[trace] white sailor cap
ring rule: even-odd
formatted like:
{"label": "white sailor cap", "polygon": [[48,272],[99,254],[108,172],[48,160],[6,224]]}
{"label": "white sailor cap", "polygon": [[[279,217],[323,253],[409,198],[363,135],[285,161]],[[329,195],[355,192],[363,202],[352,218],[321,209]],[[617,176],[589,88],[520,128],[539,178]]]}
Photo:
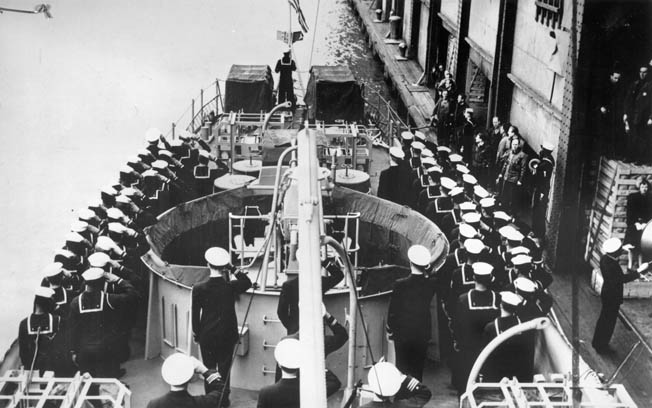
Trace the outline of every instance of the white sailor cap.
{"label": "white sailor cap", "polygon": [[509,252],[512,256],[521,255],[529,255],[530,251],[530,249],[524,246],[518,246],[509,251]]}
{"label": "white sailor cap", "polygon": [[462,175],[463,182],[468,184],[475,185],[477,184],[477,179],[473,175],[466,173]]}
{"label": "white sailor cap", "polygon": [[59,258],[59,257],[67,259],[72,259],[77,257],[79,255],[77,255],[73,252],[69,250],[61,248],[62,249],[57,249],[55,252],[55,259]]}
{"label": "white sailor cap", "polygon": [[422,164],[427,165],[431,167],[437,164],[434,158],[432,157],[426,157],[421,160],[421,162]]}
{"label": "white sailor cap", "polygon": [[109,262],[111,258],[106,253],[102,252],[95,252],[88,257],[88,262],[90,267],[95,268],[102,268]]}
{"label": "white sailor cap", "polygon": [[92,267],[88,269],[82,274],[82,278],[86,281],[93,281],[101,279],[104,277],[104,270],[100,268]]}
{"label": "white sailor cap", "polygon": [[479,223],[481,219],[481,215],[479,213],[475,212],[470,212],[462,215],[462,220],[466,223],[471,224],[475,224]]}
{"label": "white sailor cap", "polygon": [[77,211],[77,215],[79,219],[79,220],[86,221],[90,220],[96,217],[97,217],[96,213],[90,209],[88,208],[84,208]]}
{"label": "white sailor cap", "polygon": [[135,156],[131,156],[128,158],[126,163],[129,165],[130,164],[137,164],[142,162],[142,160],[140,156],[134,155]]}
{"label": "white sailor cap", "polygon": [[403,380],[403,376],[399,370],[391,363],[384,361],[377,363],[369,370],[367,377],[367,382],[372,392],[382,397],[390,397],[395,395],[399,390]]}
{"label": "white sailor cap", "polygon": [[224,249],[220,247],[212,247],[207,250],[206,251],[204,256],[207,263],[212,266],[219,267],[224,266],[230,263],[231,259],[229,253]]}
{"label": "white sailor cap", "polygon": [[420,156],[426,158],[430,158],[434,157],[434,153],[429,149],[428,148],[424,148],[420,153]]}
{"label": "white sailor cap", "polygon": [[145,157],[153,157],[152,153],[147,149],[146,148],[142,148],[144,149],[140,149],[137,153],[137,156],[142,158]]}
{"label": "white sailor cap", "polygon": [[511,261],[514,266],[521,266],[530,265],[532,262],[532,258],[528,255],[523,254],[519,254],[519,255],[514,256]]}
{"label": "white sailor cap", "polygon": [[519,277],[514,280],[514,286],[518,294],[525,293],[534,293],[536,290],[536,284],[529,279],[524,277]]}
{"label": "white sailor cap", "polygon": [[168,163],[166,161],[162,160],[155,160],[152,164],[152,168],[156,169],[157,170],[163,170],[167,168],[168,167]]}
{"label": "white sailor cap", "polygon": [[127,231],[127,227],[126,227],[122,224],[118,222],[112,222],[108,224],[108,231],[113,233],[122,234],[126,232]]}
{"label": "white sailor cap", "polygon": [[119,220],[123,218],[124,214],[120,209],[113,207],[114,208],[109,208],[107,211],[107,218],[110,219],[115,220]]}
{"label": "white sailor cap", "polygon": [[512,226],[510,225],[506,225],[508,226],[501,227],[498,232],[503,237],[508,240],[513,241],[518,241],[518,242],[522,241],[523,237],[522,233],[521,233]]}
{"label": "white sailor cap", "polygon": [[426,147],[425,146],[422,142],[418,141],[413,141],[411,144],[411,146],[413,149],[421,151],[422,150]]}
{"label": "white sailor cap", "polygon": [[408,131],[404,131],[402,132],[401,133],[401,138],[406,141],[413,140],[415,135]]}
{"label": "white sailor cap", "polygon": [[449,196],[453,197],[458,196],[464,193],[464,189],[461,187],[455,187],[449,191]]}
{"label": "white sailor cap", "polygon": [[461,223],[458,228],[460,236],[467,239],[474,238],[478,235],[477,231],[474,227],[470,225],[465,223]]}
{"label": "white sailor cap", "polygon": [[100,190],[102,194],[105,194],[111,196],[115,196],[119,193],[118,192],[112,185],[109,185],[105,186]]}
{"label": "white sailor cap", "polygon": [[523,298],[519,295],[513,292],[509,291],[501,291],[500,294],[501,299],[501,303],[509,307],[516,307],[520,305],[523,301]]}
{"label": "white sailor cap", "polygon": [[408,250],[407,255],[410,262],[415,265],[424,267],[430,265],[431,256],[430,252],[425,246],[419,245],[412,245]]}
{"label": "white sailor cap", "polygon": [[397,159],[401,160],[405,158],[405,154],[401,148],[397,147],[394,146],[389,149],[389,155],[394,158]]}
{"label": "white sailor cap", "polygon": [[171,386],[180,386],[190,381],[194,374],[194,362],[192,358],[181,353],[176,353],[166,358],[161,368],[161,374],[164,381]]}
{"label": "white sailor cap", "polygon": [[461,155],[455,153],[449,155],[449,159],[451,163],[462,163],[463,161],[463,159]]}
{"label": "white sailor cap", "polygon": [[120,173],[129,174],[133,174],[135,171],[129,166],[125,164],[125,165],[120,166],[119,171]]}
{"label": "white sailor cap", "polygon": [[67,233],[66,232],[65,239],[67,242],[74,242],[79,243],[84,242],[85,238],[76,232],[71,231]]}
{"label": "white sailor cap", "polygon": [[441,177],[440,182],[441,186],[448,190],[451,190],[457,186],[457,183],[453,180],[447,177]]}
{"label": "white sailor cap", "polygon": [[465,212],[475,211],[476,209],[477,208],[475,203],[470,201],[465,201],[467,202],[460,203],[459,206],[460,211]]}
{"label": "white sailor cap", "polygon": [[550,151],[554,150],[554,146],[551,142],[545,141],[541,144],[541,148],[546,150]]}
{"label": "white sailor cap", "polygon": [[622,242],[618,237],[613,237],[608,239],[603,243],[602,248],[603,252],[609,254],[616,253],[622,246]]}
{"label": "white sailor cap", "polygon": [[43,270],[43,275],[46,277],[52,277],[62,273],[63,269],[63,264],[59,262],[53,262],[45,267]]}
{"label": "white sailor cap", "polygon": [[109,237],[107,236],[99,236],[95,245],[95,250],[100,251],[109,251],[114,249],[119,248],[115,241]]}
{"label": "white sailor cap", "polygon": [[129,204],[133,201],[126,195],[121,194],[116,197],[116,203],[127,204]]}
{"label": "white sailor cap", "polygon": [[44,287],[41,286],[37,287],[34,293],[35,296],[38,297],[47,299],[51,299],[53,298],[55,294],[54,290],[48,287]]}
{"label": "white sailor cap", "polygon": [[161,156],[163,156],[167,158],[172,158],[173,156],[172,152],[171,152],[168,150],[162,149],[158,151],[158,155]]}
{"label": "white sailor cap", "polygon": [[148,169],[142,173],[143,178],[156,177],[158,176],[158,173],[153,169]]}
{"label": "white sailor cap", "polygon": [[473,189],[474,195],[480,199],[480,200],[485,199],[489,197],[489,193],[485,188],[480,185],[475,184]]}
{"label": "white sailor cap", "polygon": [[511,221],[512,217],[507,214],[506,212],[502,211],[495,211],[493,215],[494,218],[497,219],[507,222]]}
{"label": "white sailor cap", "polygon": [[470,171],[465,165],[461,164],[457,164],[456,167],[456,171],[462,174],[463,175],[467,175]]}
{"label": "white sailor cap", "polygon": [[496,202],[494,197],[486,197],[486,198],[482,198],[479,202],[480,206],[483,208],[491,208],[495,207]]}
{"label": "white sailor cap", "polygon": [[137,196],[137,191],[136,189],[131,187],[127,187],[121,191],[121,195],[122,194],[128,198]]}
{"label": "white sailor cap", "polygon": [[293,338],[285,338],[278,342],[274,351],[274,356],[279,366],[289,369],[299,369],[302,357],[300,340]]}
{"label": "white sailor cap", "polygon": [[437,164],[436,164],[427,169],[428,174],[429,173],[434,173],[432,172],[442,173],[443,171],[442,167]]}
{"label": "white sailor cap", "polygon": [[483,242],[479,239],[473,238],[469,238],[471,239],[466,239],[464,242],[464,247],[467,252],[471,254],[478,255],[484,250],[485,246]]}
{"label": "white sailor cap", "polygon": [[437,151],[440,153],[444,153],[449,154],[451,153],[451,149],[447,146],[441,145],[437,147]]}
{"label": "white sailor cap", "polygon": [[195,135],[189,131],[187,130],[182,130],[177,133],[179,140],[186,141],[192,139]]}
{"label": "white sailor cap", "polygon": [[476,262],[472,264],[472,267],[475,278],[479,277],[486,278],[490,277],[492,273],[494,268],[491,264],[484,262]]}
{"label": "white sailor cap", "polygon": [[207,150],[200,149],[198,154],[200,158],[210,159],[210,152],[206,151]]}
{"label": "white sailor cap", "polygon": [[426,136],[423,132],[419,131],[415,131],[414,135],[415,139],[416,139],[423,142],[424,141],[426,140]]}
{"label": "white sailor cap", "polygon": [[87,227],[88,227],[88,223],[80,220],[73,221],[71,225],[71,231],[79,233],[82,232],[86,231]]}
{"label": "white sailor cap", "polygon": [[171,147],[175,147],[176,148],[180,147],[184,145],[183,141],[180,139],[173,139],[168,142]]}
{"label": "white sailor cap", "polygon": [[89,201],[88,208],[91,209],[96,209],[101,208],[104,206],[102,200],[98,198],[93,198]]}
{"label": "white sailor cap", "polygon": [[159,139],[162,135],[162,133],[159,129],[155,128],[149,128],[145,133],[145,138],[146,142],[152,144],[158,142]]}

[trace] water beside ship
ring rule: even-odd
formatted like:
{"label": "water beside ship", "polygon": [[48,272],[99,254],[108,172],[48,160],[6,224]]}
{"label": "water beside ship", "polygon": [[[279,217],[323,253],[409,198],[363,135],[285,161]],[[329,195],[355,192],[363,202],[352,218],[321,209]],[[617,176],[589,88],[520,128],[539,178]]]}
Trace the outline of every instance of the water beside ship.
{"label": "water beside ship", "polygon": [[[17,334],[18,321],[30,312],[34,288],[39,282],[42,267],[51,261],[54,250],[60,247],[77,210],[99,195],[99,188],[117,179],[118,167],[143,144],[143,133],[149,126],[167,130],[204,88],[217,78],[225,78],[231,64],[275,64],[281,53],[282,45],[276,38],[276,30],[288,30],[288,4],[286,0],[198,0],[191,2],[176,0],[144,0],[133,2],[122,0],[51,0],[53,19],[46,21],[42,15],[4,13],[0,15],[0,125],[0,230],[3,234],[0,243],[0,297],[3,303],[0,313],[0,350],[6,350]],[[295,49],[299,70],[307,71],[310,64],[348,64],[358,78],[387,95],[380,70],[366,48],[362,34],[345,0],[330,1],[302,0],[302,7],[311,30]],[[3,7],[28,8],[34,5],[23,0],[3,0]],[[315,26],[315,15],[319,4],[319,19]],[[293,29],[298,31],[298,23],[292,18]],[[303,85],[308,81],[305,71]]]}

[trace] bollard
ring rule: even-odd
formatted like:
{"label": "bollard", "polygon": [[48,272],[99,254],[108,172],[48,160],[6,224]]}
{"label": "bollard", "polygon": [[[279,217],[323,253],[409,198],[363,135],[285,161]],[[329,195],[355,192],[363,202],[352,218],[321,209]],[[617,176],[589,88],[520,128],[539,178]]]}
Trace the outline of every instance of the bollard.
{"label": "bollard", "polygon": [[405,42],[401,42],[398,46],[399,53],[400,57],[405,58],[406,58],[406,54],[407,46]]}
{"label": "bollard", "polygon": [[401,18],[402,17],[393,15],[389,17],[390,27],[390,39],[393,40],[397,40],[400,38],[401,22]]}
{"label": "bollard", "polygon": [[382,8],[379,8],[375,10],[376,18],[375,22],[381,22],[382,20],[382,16],[383,12]]}

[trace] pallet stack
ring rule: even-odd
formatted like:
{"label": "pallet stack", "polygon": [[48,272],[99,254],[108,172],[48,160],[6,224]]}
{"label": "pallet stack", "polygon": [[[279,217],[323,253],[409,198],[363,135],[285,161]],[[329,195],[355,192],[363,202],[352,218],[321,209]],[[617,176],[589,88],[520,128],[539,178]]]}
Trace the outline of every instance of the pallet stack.
{"label": "pallet stack", "polygon": [[[606,159],[603,156],[600,160],[593,203],[589,218],[589,229],[585,254],[585,259],[594,269],[592,280],[592,286],[598,292],[602,285],[602,278],[599,273],[599,262],[602,255],[601,245],[610,237],[617,237],[624,240],[626,230],[627,196],[637,190],[636,183],[637,178],[642,176],[652,180],[652,167],[646,166],[639,166],[614,160]],[[652,297],[652,282],[641,280],[626,284],[625,291],[625,297]],[[627,255],[623,254],[620,259],[621,265],[627,266]]]}

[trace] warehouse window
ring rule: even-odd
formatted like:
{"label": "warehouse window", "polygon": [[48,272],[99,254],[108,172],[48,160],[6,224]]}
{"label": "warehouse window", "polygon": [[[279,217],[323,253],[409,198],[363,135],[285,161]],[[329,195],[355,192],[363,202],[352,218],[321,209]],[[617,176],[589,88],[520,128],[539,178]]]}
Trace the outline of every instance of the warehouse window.
{"label": "warehouse window", "polygon": [[540,23],[552,28],[561,28],[561,24],[563,7],[563,0],[535,0],[536,10],[536,16],[535,20]]}

